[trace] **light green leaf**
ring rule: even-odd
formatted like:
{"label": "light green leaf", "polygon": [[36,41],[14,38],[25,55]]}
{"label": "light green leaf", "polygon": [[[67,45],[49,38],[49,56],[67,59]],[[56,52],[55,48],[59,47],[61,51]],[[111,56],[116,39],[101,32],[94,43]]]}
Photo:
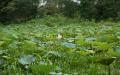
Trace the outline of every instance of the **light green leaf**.
{"label": "light green leaf", "polygon": [[36,58],[32,55],[23,55],[23,56],[18,59],[20,60],[18,60],[20,64],[24,65],[33,63],[34,62]]}
{"label": "light green leaf", "polygon": [[65,45],[63,46],[70,48],[75,48],[76,46],[76,44],[66,42],[62,44]]}

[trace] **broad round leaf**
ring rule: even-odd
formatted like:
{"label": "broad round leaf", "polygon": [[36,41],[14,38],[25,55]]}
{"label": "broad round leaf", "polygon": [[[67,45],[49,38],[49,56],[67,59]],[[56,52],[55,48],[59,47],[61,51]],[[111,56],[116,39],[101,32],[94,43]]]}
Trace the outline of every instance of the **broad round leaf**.
{"label": "broad round leaf", "polygon": [[30,64],[34,62],[36,58],[32,55],[23,55],[25,56],[21,56],[18,61],[19,61],[19,63],[23,65]]}

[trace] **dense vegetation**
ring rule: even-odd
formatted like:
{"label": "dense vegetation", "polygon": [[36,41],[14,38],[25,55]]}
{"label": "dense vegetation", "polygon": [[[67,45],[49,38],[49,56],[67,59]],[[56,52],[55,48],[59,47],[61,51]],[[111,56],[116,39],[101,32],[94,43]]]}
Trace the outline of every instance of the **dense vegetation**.
{"label": "dense vegetation", "polygon": [[120,65],[119,67],[120,61],[120,21],[119,23],[120,17],[120,0],[73,0],[18,0],[0,0],[0,75],[120,75]]}
{"label": "dense vegetation", "polygon": [[80,10],[82,11],[80,11],[82,15],[80,16],[82,16],[88,19],[88,18],[91,19],[92,18],[98,20],[111,18],[112,20],[112,18],[117,20],[118,18],[119,20],[119,15],[120,11],[119,6],[120,8],[119,3],[120,5],[120,0],[88,0],[90,1],[86,0],[81,0],[82,4],[81,2],[81,9]]}
{"label": "dense vegetation", "polygon": [[[31,18],[35,17],[36,15],[41,17],[41,16],[57,14],[62,14],[68,17],[79,17],[80,20],[82,18],[90,20],[93,19],[97,20],[97,21],[105,19],[119,20],[120,18],[120,8],[119,10],[120,6],[119,7],[120,3],[120,0],[75,0],[78,2],[75,2],[72,0],[4,0],[0,2],[0,21],[3,22],[9,21],[20,22],[25,20],[29,20]],[[44,5],[39,7],[40,3],[41,5],[40,1],[44,1],[43,4],[46,1],[48,2]]]}
{"label": "dense vegetation", "polygon": [[46,16],[45,18],[41,19],[34,19],[26,23],[16,24],[17,25],[11,24],[7,26],[1,25],[0,28],[0,74],[3,75],[55,75],[105,75],[118,75],[120,74],[119,70],[120,52],[120,29],[119,31],[120,26],[119,23],[106,22],[102,22],[98,23],[87,21],[80,21],[76,19],[71,19],[58,16],[52,17]]}
{"label": "dense vegetation", "polygon": [[3,0],[3,3],[1,0],[1,4],[0,7],[1,5],[0,12],[0,21],[3,22],[14,22],[12,21],[16,22],[20,22],[26,20],[27,20],[32,17],[37,13],[38,0]]}

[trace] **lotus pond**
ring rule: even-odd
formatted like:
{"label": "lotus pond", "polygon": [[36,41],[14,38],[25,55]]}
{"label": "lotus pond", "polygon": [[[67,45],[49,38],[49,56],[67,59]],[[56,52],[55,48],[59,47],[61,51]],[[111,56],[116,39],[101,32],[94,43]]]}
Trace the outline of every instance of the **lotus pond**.
{"label": "lotus pond", "polygon": [[29,21],[25,23],[5,25],[0,24],[0,75],[120,75],[120,23],[106,22],[102,22],[96,23],[93,21],[79,21],[75,19],[69,19],[61,17],[45,17],[47,18],[39,19],[34,19]]}

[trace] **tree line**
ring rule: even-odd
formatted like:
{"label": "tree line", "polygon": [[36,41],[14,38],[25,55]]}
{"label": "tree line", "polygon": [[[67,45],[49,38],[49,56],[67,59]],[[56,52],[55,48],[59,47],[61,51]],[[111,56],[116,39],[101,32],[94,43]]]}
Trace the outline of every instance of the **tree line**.
{"label": "tree line", "polygon": [[47,1],[47,3],[43,6],[38,7],[41,1],[39,0],[1,0],[0,3],[0,22],[19,22],[31,19],[32,18],[37,16],[44,17],[46,15],[62,14],[68,17],[79,17],[85,19],[91,20],[92,19],[99,20],[108,19],[119,20],[120,18],[120,0],[76,0],[76,2],[72,0],[41,0],[43,1]]}

